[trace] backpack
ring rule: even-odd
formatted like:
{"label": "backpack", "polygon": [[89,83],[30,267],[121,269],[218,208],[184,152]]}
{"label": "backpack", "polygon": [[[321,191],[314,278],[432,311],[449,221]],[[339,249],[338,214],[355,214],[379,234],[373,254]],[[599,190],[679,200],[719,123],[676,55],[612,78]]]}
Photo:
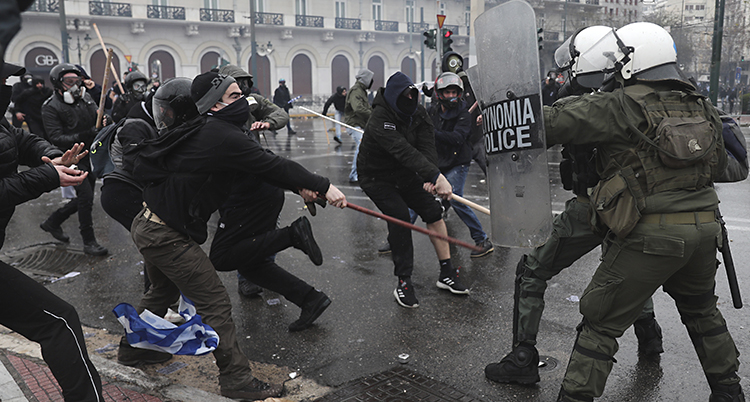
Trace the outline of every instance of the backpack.
{"label": "backpack", "polygon": [[115,169],[115,165],[110,154],[110,148],[113,141],[120,128],[124,125],[127,119],[121,119],[118,123],[109,125],[101,129],[96,135],[90,148],[91,173],[97,178],[101,178]]}

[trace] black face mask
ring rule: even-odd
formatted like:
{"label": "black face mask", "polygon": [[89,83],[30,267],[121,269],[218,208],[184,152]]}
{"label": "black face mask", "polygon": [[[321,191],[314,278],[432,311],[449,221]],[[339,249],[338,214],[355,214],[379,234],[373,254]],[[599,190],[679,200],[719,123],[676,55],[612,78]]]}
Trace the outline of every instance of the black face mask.
{"label": "black face mask", "polygon": [[415,113],[419,102],[416,90],[411,91],[410,89],[406,89],[412,92],[412,100],[402,94],[398,97],[396,101],[396,105],[400,112],[406,115],[411,116]]}
{"label": "black face mask", "polygon": [[7,85],[4,85],[0,86],[0,110],[4,111],[7,110],[9,105],[11,101],[12,89],[12,87]]}
{"label": "black face mask", "polygon": [[246,97],[250,95],[253,83],[252,79],[246,78],[242,78],[237,80],[237,82],[244,96]]}
{"label": "black face mask", "polygon": [[228,105],[216,112],[210,112],[215,117],[235,125],[241,127],[245,124],[249,117],[250,107],[245,98],[241,98]]}

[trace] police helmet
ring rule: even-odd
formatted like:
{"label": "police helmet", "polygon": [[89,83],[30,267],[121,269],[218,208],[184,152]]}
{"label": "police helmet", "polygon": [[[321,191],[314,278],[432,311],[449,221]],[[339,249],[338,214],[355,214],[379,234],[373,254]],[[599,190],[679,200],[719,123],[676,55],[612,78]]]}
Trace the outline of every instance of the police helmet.
{"label": "police helmet", "polygon": [[616,33],[620,41],[614,55],[618,64],[618,70],[626,81],[632,77],[645,80],[662,80],[673,79],[685,81],[677,67],[677,59],[676,48],[673,38],[665,29],[658,25],[647,22],[639,22],[629,24],[617,30]]}
{"label": "police helmet", "polygon": [[178,77],[170,79],[160,86],[153,97],[152,104],[153,114],[156,126],[158,130],[168,129],[177,126],[199,114],[191,97],[191,91],[192,80],[184,77]]}
{"label": "police helmet", "polygon": [[49,75],[49,79],[54,88],[64,90],[63,85],[62,87],[63,81],[62,79],[65,74],[70,73],[74,73],[80,77],[81,73],[75,65],[68,63],[62,63],[57,65],[51,69]]}
{"label": "police helmet", "polygon": [[[148,80],[146,76],[141,72],[136,70],[128,73],[124,79],[124,84],[127,91],[132,91],[141,93],[145,92]],[[137,81],[143,81],[139,84],[137,84]]]}
{"label": "police helmet", "polygon": [[566,81],[577,86],[589,89],[596,89],[602,86],[606,72],[614,65],[611,59],[607,57],[616,42],[615,32],[614,28],[603,26],[590,26],[578,30],[561,45],[555,52],[555,61],[560,71],[565,72],[568,76]]}
{"label": "police helmet", "polygon": [[[464,89],[462,81],[458,75],[452,72],[442,72],[435,81],[436,96],[441,103],[447,107],[456,107]],[[455,97],[448,98],[444,96],[444,90],[453,87],[458,91],[458,95]]]}

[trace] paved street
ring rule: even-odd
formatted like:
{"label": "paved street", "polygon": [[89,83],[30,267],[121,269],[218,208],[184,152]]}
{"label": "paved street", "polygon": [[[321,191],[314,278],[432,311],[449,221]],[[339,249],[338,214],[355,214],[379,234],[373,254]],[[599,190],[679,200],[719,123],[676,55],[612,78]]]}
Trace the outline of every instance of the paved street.
{"label": "paved street", "polygon": [[[461,266],[461,280],[472,289],[470,296],[456,296],[435,287],[439,266],[428,237],[414,232],[415,254],[414,284],[421,305],[412,311],[398,306],[392,294],[396,284],[391,259],[376,252],[386,236],[386,222],[349,209],[341,210],[328,207],[309,219],[324,255],[324,264],[316,268],[301,251],[290,249],[279,254],[276,263],[328,294],[334,302],[312,328],[298,333],[287,332],[287,326],[299,316],[299,309],[279,295],[266,290],[260,298],[244,299],[237,295],[235,273],[220,273],[232,299],[241,346],[252,361],[282,366],[322,385],[335,388],[355,379],[401,366],[485,401],[551,401],[558,393],[580,317],[577,300],[599,262],[598,248],[549,283],[538,346],[541,355],[549,359],[549,366],[542,368],[541,383],[530,387],[494,384],[484,379],[484,365],[500,360],[510,349],[514,274],[517,262],[526,250],[497,248],[493,254],[479,259],[469,259],[469,250],[452,247],[454,265]],[[656,316],[663,329],[665,351],[660,362],[638,361],[635,335],[630,329],[622,338],[615,366],[601,401],[706,401],[710,392],[691,343],[671,299],[659,290],[654,297]],[[123,331],[111,311],[118,302],[137,304],[142,290],[142,261],[126,230],[109,218],[100,207],[97,194],[94,217],[98,241],[110,250],[110,256],[83,265],[78,276],[48,284],[49,289],[76,306],[84,325],[117,334]],[[347,182],[353,151],[353,140],[345,134],[343,146],[328,145],[321,119],[293,119],[296,136],[288,136],[285,128],[267,139],[267,147],[330,179],[355,204],[374,210],[373,205],[359,187]],[[717,184],[741,286],[750,283],[747,263],[750,250],[750,213],[746,207],[750,194],[750,181],[733,184]],[[37,227],[43,219],[63,202],[58,190],[18,207],[9,227],[3,252],[8,255],[54,240]],[[745,310],[733,309],[722,264],[716,279],[720,307],[742,355],[750,354],[750,318]],[[471,165],[464,197],[481,205],[489,206],[487,185],[479,167]],[[550,151],[554,210],[559,212],[571,194],[562,189],[556,166],[559,152]],[[301,215],[309,215],[299,197],[288,192],[280,223],[285,226]],[[447,219],[449,235],[471,242],[468,230],[452,210]],[[74,217],[62,226],[71,237],[69,248],[81,250],[82,244]],[[488,216],[477,213],[487,232],[490,228]],[[743,364],[739,375],[750,378],[750,368]],[[400,365],[398,355],[409,354],[406,364]],[[744,286],[744,296],[750,301],[750,291]],[[205,381],[215,383],[217,379],[206,376]]]}

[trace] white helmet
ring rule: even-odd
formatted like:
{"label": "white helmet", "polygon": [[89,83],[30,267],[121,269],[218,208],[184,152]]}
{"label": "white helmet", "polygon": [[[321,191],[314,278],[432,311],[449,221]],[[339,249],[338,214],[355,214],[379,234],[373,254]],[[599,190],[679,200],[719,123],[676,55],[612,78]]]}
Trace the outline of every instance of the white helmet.
{"label": "white helmet", "polygon": [[[623,78],[627,80],[634,76],[640,79],[681,79],[677,73],[676,60],[677,62],[676,48],[673,38],[665,29],[658,25],[647,22],[635,22],[618,29],[616,32],[619,42],[614,55],[617,61],[621,66],[617,66]],[[660,69],[653,70],[661,66],[665,66]]]}
{"label": "white helmet", "polygon": [[616,45],[616,38],[614,28],[603,26],[593,26],[583,28],[577,31],[562,44],[555,52],[555,62],[561,70],[569,70],[570,79],[575,79],[579,85],[588,88],[599,88],[603,81],[604,75],[608,68],[614,65],[612,58],[612,47]]}

